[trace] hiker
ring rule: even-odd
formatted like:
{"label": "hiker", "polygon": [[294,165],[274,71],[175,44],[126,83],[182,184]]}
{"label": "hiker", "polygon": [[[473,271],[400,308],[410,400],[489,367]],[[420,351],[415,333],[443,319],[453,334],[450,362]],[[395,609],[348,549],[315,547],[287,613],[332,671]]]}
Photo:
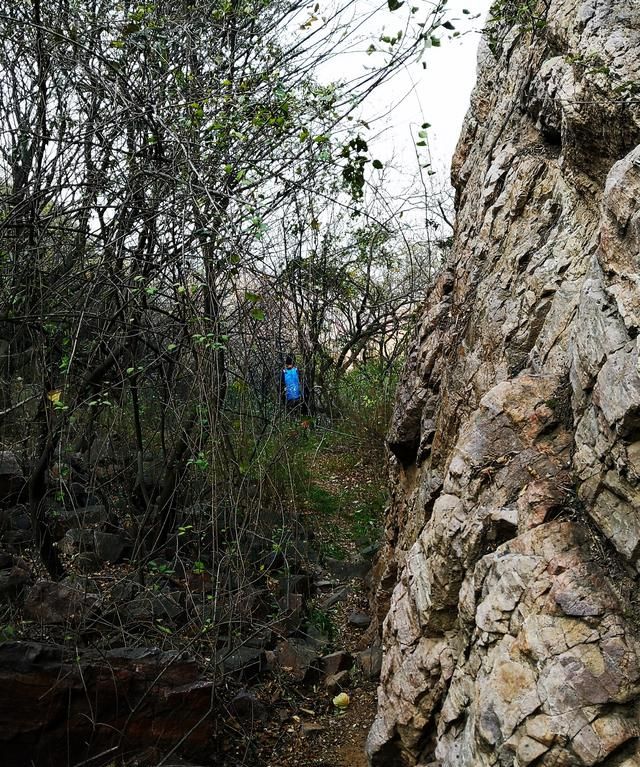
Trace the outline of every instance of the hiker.
{"label": "hiker", "polygon": [[281,396],[288,412],[299,410],[301,414],[307,415],[308,411],[305,399],[305,391],[298,368],[294,365],[294,358],[289,354],[285,360],[285,365],[282,371],[280,384]]}

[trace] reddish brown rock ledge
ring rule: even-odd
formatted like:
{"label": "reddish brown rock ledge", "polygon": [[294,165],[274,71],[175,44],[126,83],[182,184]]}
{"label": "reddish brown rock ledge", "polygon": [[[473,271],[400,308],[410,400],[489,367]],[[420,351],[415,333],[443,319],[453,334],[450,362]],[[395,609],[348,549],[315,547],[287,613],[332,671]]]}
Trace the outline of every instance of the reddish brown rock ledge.
{"label": "reddish brown rock ledge", "polygon": [[31,642],[0,643],[0,763],[12,767],[58,767],[63,764],[111,764],[116,757],[155,748],[159,754],[174,753],[191,757],[207,756],[210,752],[210,739],[213,729],[211,682],[201,681],[196,664],[177,655],[156,650],[133,649],[111,650],[104,653],[85,651],[78,655],[62,647]]}

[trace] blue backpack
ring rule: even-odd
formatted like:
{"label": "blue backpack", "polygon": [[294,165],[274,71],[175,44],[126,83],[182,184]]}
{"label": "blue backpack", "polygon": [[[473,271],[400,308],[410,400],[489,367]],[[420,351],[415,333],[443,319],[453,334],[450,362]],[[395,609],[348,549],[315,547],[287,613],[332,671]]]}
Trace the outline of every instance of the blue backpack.
{"label": "blue backpack", "polygon": [[286,400],[289,401],[299,399],[301,398],[301,389],[299,375],[296,367],[289,369],[284,369],[283,373],[284,377],[285,391]]}

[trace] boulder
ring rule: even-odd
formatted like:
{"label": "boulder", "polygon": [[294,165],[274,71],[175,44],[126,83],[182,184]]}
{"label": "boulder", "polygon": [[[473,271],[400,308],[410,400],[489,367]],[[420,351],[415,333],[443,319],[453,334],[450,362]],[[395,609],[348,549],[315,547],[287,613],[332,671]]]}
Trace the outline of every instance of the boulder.
{"label": "boulder", "polygon": [[288,639],[280,642],[275,649],[275,663],[282,670],[286,672],[296,681],[309,681],[316,676],[319,668],[319,659],[316,647],[302,639]]}
{"label": "boulder", "polygon": [[349,614],[348,619],[348,624],[356,628],[362,629],[366,629],[370,625],[371,621],[371,617],[365,613],[358,611],[354,611]]}
{"label": "boulder", "polygon": [[342,650],[324,656],[319,660],[324,677],[334,676],[342,671],[351,669],[353,665],[353,658],[349,652]]}
{"label": "boulder", "polygon": [[[211,716],[212,682],[204,679],[195,661],[175,653],[163,653],[156,649],[117,649],[100,652],[29,642],[0,642],[0,688],[11,693],[0,696],[0,747],[3,763],[12,767],[59,767],[62,758],[65,764],[100,763],[98,756],[108,754],[113,761],[119,753],[134,753],[153,747],[161,754],[177,749],[176,757],[208,760],[216,716]],[[91,716],[87,716],[87,700],[91,701]],[[159,756],[153,764],[163,761]]]}
{"label": "boulder", "polygon": [[39,581],[30,589],[24,605],[24,615],[31,620],[44,624],[61,625],[69,624],[78,626],[99,604],[99,597],[94,594],[81,591],[65,584],[48,581]]}
{"label": "boulder", "polygon": [[379,680],[382,667],[383,654],[381,648],[373,647],[357,653],[355,656],[355,665],[363,674],[367,679],[374,680]]}
{"label": "boulder", "polygon": [[29,566],[24,560],[3,552],[0,555],[0,604],[19,603],[22,601],[33,581]]}
{"label": "boulder", "polygon": [[264,667],[266,662],[265,653],[263,649],[244,646],[240,646],[228,653],[222,658],[221,667],[224,674],[227,674],[238,680],[248,680],[254,678]]}
{"label": "boulder", "polygon": [[23,472],[14,453],[10,451],[0,451],[0,505],[9,505],[17,499],[25,485],[25,480]]}

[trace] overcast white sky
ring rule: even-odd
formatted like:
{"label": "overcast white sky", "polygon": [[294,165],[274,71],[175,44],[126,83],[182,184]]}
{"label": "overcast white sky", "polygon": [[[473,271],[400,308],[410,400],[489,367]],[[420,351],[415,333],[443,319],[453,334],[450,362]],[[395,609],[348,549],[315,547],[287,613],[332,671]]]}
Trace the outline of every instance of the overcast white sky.
{"label": "overcast white sky", "polygon": [[[448,180],[450,163],[475,80],[477,47],[480,34],[491,0],[449,0],[447,16],[461,34],[453,38],[453,31],[437,30],[442,46],[426,50],[421,62],[416,59],[407,65],[369,99],[363,108],[362,117],[371,123],[371,131],[365,135],[375,157],[396,167],[397,173],[384,172],[388,183],[399,188],[415,179],[417,165],[415,145],[422,122],[431,123],[428,133],[428,148],[418,148],[421,161],[431,160],[433,169],[437,171],[434,181]],[[318,71],[319,78],[326,81],[353,78],[372,65],[377,54],[368,56],[365,45],[336,57]],[[376,43],[381,34],[395,34],[401,26],[399,12],[391,13],[383,9],[372,17],[363,30],[370,42]],[[357,0],[355,18],[362,18],[374,8],[380,8],[380,0]],[[465,8],[470,14],[462,14]]]}
{"label": "overcast white sky", "polygon": [[[443,38],[441,47],[428,49],[425,56],[427,69],[412,67],[405,73],[408,80],[413,79],[417,86],[407,104],[407,112],[399,110],[394,116],[398,131],[410,133],[411,124],[410,119],[413,108],[420,110],[426,121],[432,125],[428,132],[433,165],[439,170],[445,170],[448,176],[451,159],[459,136],[461,126],[469,104],[470,93],[475,83],[477,48],[482,27],[490,4],[490,0],[450,0],[449,4],[452,16],[463,19],[462,8],[468,8],[475,17],[478,13],[480,17],[459,25],[467,32],[454,39],[450,33]],[[409,121],[409,130],[403,126]]]}

